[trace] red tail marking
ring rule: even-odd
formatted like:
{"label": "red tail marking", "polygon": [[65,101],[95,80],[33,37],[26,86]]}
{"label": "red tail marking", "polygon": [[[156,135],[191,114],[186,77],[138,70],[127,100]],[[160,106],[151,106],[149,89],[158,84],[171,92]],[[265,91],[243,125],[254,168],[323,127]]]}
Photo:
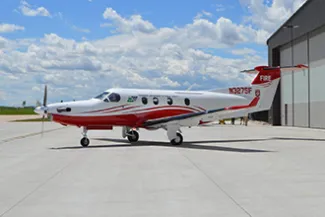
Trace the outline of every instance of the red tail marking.
{"label": "red tail marking", "polygon": [[280,78],[281,74],[280,68],[278,68],[266,69],[269,67],[265,66],[257,66],[259,67],[255,67],[255,70],[259,72],[253,81],[252,84],[253,85],[263,84],[268,83],[276,79]]}
{"label": "red tail marking", "polygon": [[226,108],[226,110],[235,110],[248,108],[253,107],[255,107],[258,103],[260,99],[260,97],[255,97],[250,103],[249,105],[244,105],[234,106]]}

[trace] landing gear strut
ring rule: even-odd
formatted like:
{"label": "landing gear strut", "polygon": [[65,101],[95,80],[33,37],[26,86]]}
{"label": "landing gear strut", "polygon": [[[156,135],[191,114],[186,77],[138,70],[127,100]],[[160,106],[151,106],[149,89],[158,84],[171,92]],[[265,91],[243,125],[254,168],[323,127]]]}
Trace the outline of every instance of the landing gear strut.
{"label": "landing gear strut", "polygon": [[82,133],[83,137],[80,142],[80,143],[83,147],[87,147],[90,143],[90,141],[87,137],[87,131],[88,131],[86,127],[83,127],[83,132]]}

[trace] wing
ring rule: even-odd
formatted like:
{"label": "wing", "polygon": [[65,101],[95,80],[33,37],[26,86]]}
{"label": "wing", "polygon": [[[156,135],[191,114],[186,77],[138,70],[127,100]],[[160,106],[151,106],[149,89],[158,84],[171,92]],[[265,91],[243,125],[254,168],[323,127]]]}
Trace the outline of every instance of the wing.
{"label": "wing", "polygon": [[211,115],[212,114],[216,114],[225,112],[230,111],[245,109],[249,108],[254,107],[258,104],[259,100],[259,97],[255,97],[251,102],[250,104],[246,105],[242,105],[215,109],[199,112],[187,114],[178,115],[169,117],[156,119],[148,120],[143,123],[143,127],[161,127],[165,125],[173,123],[177,123],[180,125],[192,125],[189,123],[199,123],[200,119],[201,119],[205,116]]}

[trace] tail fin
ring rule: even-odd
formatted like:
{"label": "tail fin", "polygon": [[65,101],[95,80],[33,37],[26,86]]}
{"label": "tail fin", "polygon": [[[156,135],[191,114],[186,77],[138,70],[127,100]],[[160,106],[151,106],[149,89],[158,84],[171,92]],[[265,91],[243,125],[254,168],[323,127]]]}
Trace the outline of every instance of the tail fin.
{"label": "tail fin", "polygon": [[239,95],[247,98],[248,102],[252,101],[255,97],[259,97],[260,99],[257,105],[248,109],[247,108],[247,113],[251,113],[256,112],[268,110],[270,109],[281,77],[281,72],[286,72],[290,71],[303,70],[309,67],[305,65],[300,64],[295,66],[275,67],[262,66],[258,66],[253,69],[241,71],[243,73],[253,74],[257,74],[253,80],[250,86],[242,87],[232,87],[225,89],[221,89],[213,90],[213,92],[219,92]]}

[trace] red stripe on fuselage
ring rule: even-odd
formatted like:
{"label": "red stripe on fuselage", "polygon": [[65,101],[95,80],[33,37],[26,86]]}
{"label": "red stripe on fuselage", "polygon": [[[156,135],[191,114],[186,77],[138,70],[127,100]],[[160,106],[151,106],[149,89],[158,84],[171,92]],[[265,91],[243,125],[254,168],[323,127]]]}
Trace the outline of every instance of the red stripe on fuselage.
{"label": "red stripe on fuselage", "polygon": [[132,127],[137,126],[141,126],[142,123],[147,120],[161,118],[190,113],[194,113],[188,110],[180,109],[164,109],[166,110],[149,111],[139,114],[122,114],[116,115],[94,116],[71,116],[56,114],[52,114],[53,121],[63,124],[79,126],[84,126],[101,125],[124,126],[128,126]]}
{"label": "red stripe on fuselage", "polygon": [[199,106],[194,106],[196,107],[202,110],[202,111],[206,111],[203,107]]}
{"label": "red stripe on fuselage", "polygon": [[127,105],[125,104],[123,105],[121,105],[108,108],[97,110],[82,112],[85,113],[95,113],[100,112],[107,111],[120,108],[120,107],[125,108],[123,107]]}
{"label": "red stripe on fuselage", "polygon": [[140,106],[129,106],[131,107],[123,108],[122,108],[111,110],[104,112],[105,113],[111,113],[123,111],[128,110],[139,107]]}
{"label": "red stripe on fuselage", "polygon": [[158,109],[165,109],[163,108],[172,109],[185,109],[193,111],[199,112],[199,110],[191,107],[183,106],[175,106],[172,105],[168,106],[155,106],[148,108],[141,109],[135,110],[132,112],[147,111]]}

